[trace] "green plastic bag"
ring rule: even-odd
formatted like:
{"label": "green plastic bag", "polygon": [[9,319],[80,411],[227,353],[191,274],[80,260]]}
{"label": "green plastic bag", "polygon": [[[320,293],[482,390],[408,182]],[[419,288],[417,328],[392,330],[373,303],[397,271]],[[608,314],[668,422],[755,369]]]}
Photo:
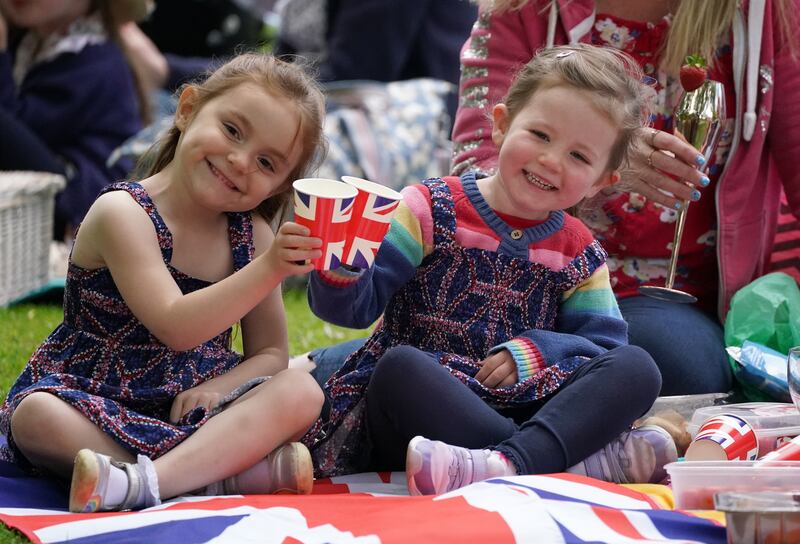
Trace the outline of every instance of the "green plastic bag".
{"label": "green plastic bag", "polygon": [[[760,344],[786,355],[791,347],[800,345],[800,289],[792,277],[783,273],[770,273],[754,281],[737,291],[731,301],[731,305],[725,321],[724,336],[726,347],[742,347],[745,340]],[[751,384],[743,382],[740,364],[730,359],[733,371],[743,389],[746,396],[752,400],[771,400]]]}

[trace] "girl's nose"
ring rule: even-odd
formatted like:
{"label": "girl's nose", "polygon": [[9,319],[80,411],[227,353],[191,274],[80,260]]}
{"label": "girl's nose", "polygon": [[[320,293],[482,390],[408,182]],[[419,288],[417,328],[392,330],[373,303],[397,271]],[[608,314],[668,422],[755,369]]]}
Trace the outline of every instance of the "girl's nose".
{"label": "girl's nose", "polygon": [[227,156],[227,160],[232,167],[238,172],[243,174],[248,173],[248,164],[249,160],[246,153],[240,152],[231,151]]}
{"label": "girl's nose", "polygon": [[561,164],[556,153],[548,150],[541,152],[538,159],[540,163],[546,168],[552,171],[556,172],[560,172],[561,168]]}

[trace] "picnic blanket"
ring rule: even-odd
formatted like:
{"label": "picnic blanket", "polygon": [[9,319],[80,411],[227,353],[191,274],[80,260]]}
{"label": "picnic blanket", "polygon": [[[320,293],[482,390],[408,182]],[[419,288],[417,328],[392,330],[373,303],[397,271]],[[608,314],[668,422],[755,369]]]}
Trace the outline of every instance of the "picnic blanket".
{"label": "picnic blanket", "polygon": [[[436,497],[408,497],[404,473],[365,473],[316,481],[312,496],[264,495],[212,497],[182,497],[139,512],[84,514],[67,513],[67,488],[51,480],[27,476],[11,464],[0,462],[0,521],[38,543],[146,542],[151,543],[295,543],[490,542],[494,543],[671,542],[725,544],[725,527],[714,521],[668,508],[670,500],[659,499],[659,493],[644,493],[639,490],[568,474],[511,477],[488,480]],[[670,497],[666,486],[659,486]]]}

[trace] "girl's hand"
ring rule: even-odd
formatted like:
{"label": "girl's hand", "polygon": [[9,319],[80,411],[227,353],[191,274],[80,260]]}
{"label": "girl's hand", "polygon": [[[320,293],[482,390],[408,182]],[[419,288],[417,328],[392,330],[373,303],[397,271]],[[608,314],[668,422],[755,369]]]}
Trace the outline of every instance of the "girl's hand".
{"label": "girl's hand", "polygon": [[648,199],[675,210],[676,203],[685,200],[698,200],[700,196],[699,190],[708,185],[708,178],[697,169],[705,164],[702,155],[693,147],[680,137],[656,129],[646,128],[630,158],[628,167],[622,171],[621,187],[625,190],[639,193]]}
{"label": "girl's hand", "polygon": [[265,257],[272,265],[277,274],[282,278],[292,275],[298,275],[307,273],[313,270],[314,266],[310,261],[321,256],[321,249],[322,241],[318,238],[309,237],[310,232],[308,228],[292,222],[286,222],[280,228],[270,247],[265,253]]}
{"label": "girl's hand", "polygon": [[173,401],[170,412],[170,421],[175,424],[186,414],[195,408],[202,407],[208,412],[216,406],[224,396],[224,392],[213,390],[213,383],[213,379],[202,384],[187,390],[177,395]]}
{"label": "girl's hand", "polygon": [[508,350],[504,349],[496,353],[490,355],[479,363],[482,367],[474,378],[486,387],[491,388],[503,387],[515,384],[517,381],[517,366],[511,354]]}

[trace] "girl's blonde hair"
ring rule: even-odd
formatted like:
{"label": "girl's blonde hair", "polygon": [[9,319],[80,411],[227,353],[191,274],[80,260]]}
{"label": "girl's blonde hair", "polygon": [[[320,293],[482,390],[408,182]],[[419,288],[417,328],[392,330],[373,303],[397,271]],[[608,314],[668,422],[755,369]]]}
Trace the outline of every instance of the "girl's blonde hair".
{"label": "girl's blonde hair", "polygon": [[[197,101],[193,116],[208,102],[245,83],[253,83],[268,93],[292,101],[300,114],[300,126],[297,141],[302,150],[297,165],[289,174],[279,190],[260,204],[256,210],[268,221],[274,218],[288,200],[291,193],[291,181],[303,177],[309,171],[314,169],[325,156],[326,146],[322,128],[325,116],[324,97],[317,83],[309,76],[301,65],[280,60],[268,54],[246,53],[235,57],[212,72],[204,81],[190,84],[197,90]],[[151,148],[154,158],[150,158],[150,151],[140,159],[140,169],[145,171],[144,177],[148,177],[162,170],[173,160],[181,132],[174,124],[164,137]]]}
{"label": "girl's blonde hair", "polygon": [[559,86],[564,86],[592,93],[594,106],[610,118],[619,128],[619,133],[613,145],[606,169],[615,170],[625,163],[640,129],[647,125],[649,112],[646,89],[641,69],[633,59],[617,49],[580,44],[572,46],[561,46],[540,50],[517,74],[505,98],[501,101],[507,106],[511,120],[521,110],[538,91]]}
{"label": "girl's blonde hair", "polygon": [[[676,75],[688,55],[700,54],[713,65],[716,50],[730,31],[738,5],[740,0],[683,0],[679,2],[662,51],[659,67],[672,75]],[[797,30],[798,18],[794,10],[794,0],[773,0],[773,18],[780,31],[778,38],[780,47],[788,49],[793,58],[797,58],[798,50]],[[497,13],[520,9],[531,0],[478,0],[482,9]],[[540,1],[542,5],[542,12],[546,11],[556,0]]]}

